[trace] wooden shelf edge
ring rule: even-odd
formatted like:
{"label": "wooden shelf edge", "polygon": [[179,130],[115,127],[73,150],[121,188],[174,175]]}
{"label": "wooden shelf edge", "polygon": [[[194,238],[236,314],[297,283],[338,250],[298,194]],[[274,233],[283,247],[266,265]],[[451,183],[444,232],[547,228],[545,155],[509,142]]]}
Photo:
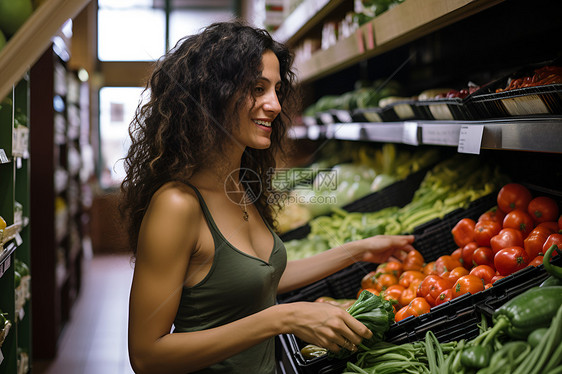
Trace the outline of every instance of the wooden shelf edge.
{"label": "wooden shelf edge", "polygon": [[51,39],[68,19],[75,17],[91,0],[48,0],[36,9],[25,23],[9,40],[0,53],[0,75],[2,79],[0,82],[0,98],[4,98],[10,91],[13,85],[17,83],[43,53],[46,48],[50,45]]}
{"label": "wooden shelf edge", "polygon": [[425,0],[408,0],[380,15],[361,27],[363,34],[363,42],[366,42],[366,28],[370,25],[375,38],[373,46],[365,46],[364,52],[359,46],[356,34],[340,41],[328,49],[317,51],[310,59],[299,64],[296,68],[299,73],[299,80],[304,83],[315,80],[334,72],[380,54],[433,32],[484,10],[506,0],[429,0],[434,6],[428,6]]}

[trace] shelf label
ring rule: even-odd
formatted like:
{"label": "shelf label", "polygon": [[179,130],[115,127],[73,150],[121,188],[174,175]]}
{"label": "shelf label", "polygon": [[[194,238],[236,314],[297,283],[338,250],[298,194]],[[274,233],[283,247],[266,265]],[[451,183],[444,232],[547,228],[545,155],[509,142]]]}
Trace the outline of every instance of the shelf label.
{"label": "shelf label", "polygon": [[363,33],[361,29],[360,28],[356,30],[356,36],[358,49],[361,54],[365,52],[365,48],[363,38]]}
{"label": "shelf label", "polygon": [[464,153],[479,154],[481,145],[482,137],[483,133],[484,125],[462,125],[461,127],[458,144],[458,153]]}
{"label": "shelf label", "polygon": [[372,22],[368,22],[366,26],[367,35],[366,40],[367,38],[366,43],[367,49],[372,49],[375,47],[374,38],[373,26]]}
{"label": "shelf label", "polygon": [[4,150],[5,149],[0,149],[0,161],[1,163],[5,163],[9,162],[9,159],[8,159]]}
{"label": "shelf label", "polygon": [[424,144],[443,145],[458,146],[459,135],[460,131],[460,125],[436,124],[432,124],[424,123],[422,126],[422,143]]}
{"label": "shelf label", "polygon": [[404,122],[403,126],[402,141],[404,144],[415,145],[419,145],[418,132],[418,124],[415,122]]}

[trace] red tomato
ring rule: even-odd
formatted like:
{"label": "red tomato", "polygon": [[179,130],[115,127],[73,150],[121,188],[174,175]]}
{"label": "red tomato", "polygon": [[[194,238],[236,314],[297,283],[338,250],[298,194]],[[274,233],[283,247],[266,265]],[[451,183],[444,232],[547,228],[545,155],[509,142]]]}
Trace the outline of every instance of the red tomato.
{"label": "red tomato", "polygon": [[417,296],[425,298],[427,302],[431,305],[435,305],[435,301],[438,295],[444,290],[451,287],[453,285],[448,280],[444,279],[437,275],[428,275],[420,284],[417,291]]}
{"label": "red tomato", "polygon": [[463,247],[470,242],[474,241],[474,230],[476,222],[469,218],[463,218],[455,225],[451,231],[454,240],[458,247]]}
{"label": "red tomato", "polygon": [[424,275],[438,274],[437,273],[437,269],[435,265],[435,261],[432,261],[423,266],[422,270],[421,270]]}
{"label": "red tomato", "polygon": [[538,222],[554,221],[558,218],[559,210],[557,202],[553,199],[549,197],[544,196],[540,196],[531,200],[528,206],[528,212],[535,221]]}
{"label": "red tomato", "polygon": [[500,279],[505,278],[505,276],[501,275],[495,275],[492,279],[491,283],[493,284],[495,282]]}
{"label": "red tomato", "polygon": [[448,301],[452,300],[453,296],[453,290],[452,288],[448,288],[439,294],[437,298],[436,297],[435,305],[439,305]]}
{"label": "red tomato", "polygon": [[511,228],[503,228],[499,233],[490,240],[490,244],[493,252],[496,253],[500,250],[507,247],[514,246],[518,246],[523,247],[524,243],[522,234],[519,230]]}
{"label": "red tomato", "polygon": [[376,273],[391,273],[397,277],[399,277],[403,270],[403,266],[401,262],[395,261],[390,261],[381,264],[377,266],[376,271]]}
{"label": "red tomato", "polygon": [[496,205],[495,207],[484,213],[478,218],[478,222],[485,221],[490,221],[497,222],[501,224],[502,224],[503,220],[505,216],[505,213],[500,210]]}
{"label": "red tomato", "polygon": [[372,271],[371,271],[364,276],[361,281],[361,288],[365,289],[368,288],[375,288],[377,282],[376,279],[376,270]]}
{"label": "red tomato", "polygon": [[469,270],[471,269],[473,265],[472,261],[473,253],[479,246],[476,242],[470,242],[462,248],[462,255],[461,253],[462,260],[461,262],[464,267]]}
{"label": "red tomato", "polygon": [[387,288],[380,294],[384,299],[389,300],[395,300],[399,305],[399,300],[402,293],[405,289],[404,287],[398,284],[394,284],[396,285],[392,285]]}
{"label": "red tomato", "polygon": [[403,269],[404,271],[409,270],[421,270],[425,262],[424,258],[423,257],[420,252],[414,249],[408,252],[405,259],[402,264],[403,265]]}
{"label": "red tomato", "polygon": [[543,265],[543,260],[544,256],[543,255],[539,255],[535,257],[529,262],[528,266],[535,266],[533,267],[540,266],[542,263]]}
{"label": "red tomato", "polygon": [[481,279],[474,275],[469,274],[459,278],[455,284],[452,288],[453,292],[453,299],[467,293],[475,294],[480,291],[484,290],[484,283]]}
{"label": "red tomato", "polygon": [[498,207],[505,213],[508,213],[516,209],[521,209],[526,211],[529,204],[532,199],[532,194],[527,188],[520,184],[514,183],[510,183],[503,186],[498,193],[497,200]]}
{"label": "red tomato", "polygon": [[469,274],[469,270],[468,270],[462,266],[460,266],[455,268],[450,271],[444,273],[440,276],[444,279],[447,279],[450,283],[454,285],[455,282],[462,276]]}
{"label": "red tomato", "polygon": [[533,220],[531,216],[525,211],[520,209],[516,209],[506,214],[503,223],[503,228],[513,228],[519,230],[522,234],[525,239],[533,229],[535,225]]}
{"label": "red tomato", "polygon": [[395,314],[395,321],[398,322],[412,315],[408,306],[409,305],[406,305],[399,309]]}
{"label": "red tomato", "polygon": [[532,259],[540,254],[544,254],[543,247],[548,238],[552,233],[552,231],[546,227],[542,226],[537,226],[524,240],[524,247],[527,254],[530,259]]}
{"label": "red tomato", "polygon": [[558,222],[554,221],[545,221],[547,222],[542,222],[537,225],[536,227],[545,227],[552,231],[552,233],[556,233],[560,230],[558,226]]}
{"label": "red tomato", "polygon": [[437,272],[437,275],[440,275],[455,268],[463,265],[460,261],[453,258],[452,256],[448,255],[442,255],[437,259],[435,263],[435,267]]}
{"label": "red tomato", "polygon": [[399,279],[398,283],[404,287],[408,288],[412,282],[413,284],[415,280],[419,280],[419,282],[418,283],[422,281],[425,277],[425,276],[422,272],[414,270],[408,270],[404,272],[403,272],[399,278]]}
{"label": "red tomato", "polygon": [[482,221],[475,224],[474,237],[474,241],[480,246],[485,247],[489,247],[491,238],[496,235],[500,232],[502,228],[502,224],[498,222],[492,221]]}
{"label": "red tomato", "polygon": [[495,275],[495,270],[491,267],[487,265],[478,265],[471,270],[469,274],[476,276],[484,281],[484,285],[485,284],[491,283],[492,279]]}
{"label": "red tomato", "polygon": [[416,297],[409,303],[408,307],[412,315],[417,316],[424,314],[429,312],[431,307],[429,303],[422,297]]}
{"label": "red tomato", "polygon": [[451,257],[460,261],[462,253],[462,248],[457,248],[456,250],[451,253]]}
{"label": "red tomato", "polygon": [[408,305],[413,299],[417,297],[417,291],[418,287],[421,282],[421,280],[415,280],[403,291],[399,299],[399,304],[402,305]]}
{"label": "red tomato", "polygon": [[558,251],[553,251],[552,257],[554,257],[558,252],[558,254],[562,253],[562,234],[556,233],[552,233],[547,239],[543,246],[542,252],[543,254],[553,245],[557,245],[558,249]]}
{"label": "red tomato", "polygon": [[527,266],[529,259],[527,254],[523,247],[514,246],[505,248],[497,252],[494,257],[494,264],[496,269],[500,275],[508,275],[513,273]]}
{"label": "red tomato", "polygon": [[492,268],[494,268],[494,253],[490,247],[479,247],[474,251],[473,256],[473,262],[474,266],[482,265],[486,265]]}
{"label": "red tomato", "polygon": [[376,282],[375,289],[376,289],[380,292],[384,290],[390,286],[396,284],[398,284],[398,278],[391,273],[382,273],[384,274],[379,274],[379,275],[376,280]]}

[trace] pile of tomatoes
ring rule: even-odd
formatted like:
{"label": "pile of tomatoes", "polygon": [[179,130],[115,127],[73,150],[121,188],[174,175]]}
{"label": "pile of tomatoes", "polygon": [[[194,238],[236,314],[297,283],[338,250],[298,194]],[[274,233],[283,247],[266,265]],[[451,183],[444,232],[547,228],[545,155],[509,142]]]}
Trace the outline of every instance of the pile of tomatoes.
{"label": "pile of tomatoes", "polygon": [[416,250],[410,251],[403,262],[389,262],[381,264],[373,271],[363,277],[360,292],[365,289],[394,301],[395,311],[395,320],[399,321],[411,315],[416,316],[429,312],[431,308],[467,293],[473,294],[491,287],[495,281],[528,266],[536,266],[542,264],[544,252],[554,244],[562,248],[562,218],[559,214],[558,202],[547,196],[533,197],[531,193],[524,185],[511,183],[502,187],[497,196],[497,206],[482,214],[477,221],[467,218],[462,219],[450,230],[457,247],[450,255],[442,255],[434,261],[426,262],[421,253]]}

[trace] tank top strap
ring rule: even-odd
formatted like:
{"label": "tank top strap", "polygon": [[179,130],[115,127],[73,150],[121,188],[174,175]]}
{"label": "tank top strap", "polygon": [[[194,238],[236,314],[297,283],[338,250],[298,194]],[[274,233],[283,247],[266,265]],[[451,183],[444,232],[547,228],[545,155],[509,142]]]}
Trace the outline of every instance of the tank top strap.
{"label": "tank top strap", "polygon": [[[181,181],[193,189],[197,196],[204,215],[208,224],[209,224],[209,228],[214,239],[216,244],[217,243],[224,240],[207,206],[203,197],[200,192],[195,186],[190,183],[186,181]],[[216,246],[217,249],[221,246]]]}

